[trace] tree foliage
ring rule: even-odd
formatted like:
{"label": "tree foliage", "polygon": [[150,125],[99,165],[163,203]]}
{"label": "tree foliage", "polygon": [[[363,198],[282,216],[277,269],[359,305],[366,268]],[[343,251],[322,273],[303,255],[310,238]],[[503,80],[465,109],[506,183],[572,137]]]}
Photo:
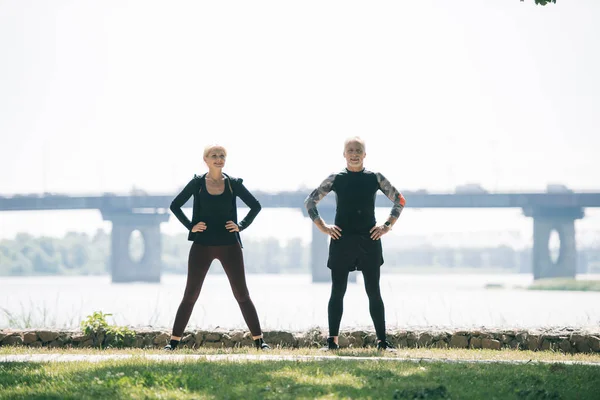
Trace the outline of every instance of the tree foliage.
{"label": "tree foliage", "polygon": [[[556,0],[535,0],[535,4],[544,6],[548,4],[549,3],[556,3]],[[521,0],[522,3],[525,0]]]}

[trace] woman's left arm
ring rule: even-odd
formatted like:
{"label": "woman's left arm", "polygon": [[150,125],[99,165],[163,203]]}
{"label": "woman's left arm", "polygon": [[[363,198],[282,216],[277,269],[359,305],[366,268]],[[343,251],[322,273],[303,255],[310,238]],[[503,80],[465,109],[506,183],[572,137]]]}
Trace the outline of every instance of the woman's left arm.
{"label": "woman's left arm", "polygon": [[404,208],[406,201],[402,194],[380,173],[376,173],[379,188],[386,196],[389,199],[393,202],[392,210],[391,211],[388,220],[390,224],[390,228],[396,221]]}
{"label": "woman's left arm", "polygon": [[242,221],[238,223],[238,225],[240,232],[248,227],[253,221],[262,208],[259,202],[248,190],[243,184],[242,179],[238,178],[236,185],[236,194],[250,209],[249,211]]}

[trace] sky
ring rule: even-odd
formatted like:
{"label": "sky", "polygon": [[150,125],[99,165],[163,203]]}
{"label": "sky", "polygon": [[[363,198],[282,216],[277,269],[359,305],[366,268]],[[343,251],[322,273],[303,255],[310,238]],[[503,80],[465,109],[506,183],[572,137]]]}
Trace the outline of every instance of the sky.
{"label": "sky", "polygon": [[[208,143],[222,143],[229,151],[225,172],[242,177],[250,190],[278,191],[311,188],[345,165],[342,155],[344,139],[357,134],[367,141],[366,167],[383,173],[399,190],[451,191],[458,185],[477,182],[490,191],[543,191],[549,183],[562,183],[576,190],[599,190],[600,89],[599,2],[594,0],[562,0],[541,8],[531,0],[477,1],[251,1],[54,1],[0,0],[0,195],[31,193],[124,193],[135,187],[154,193],[175,193],[196,173],[205,172],[201,151]],[[1,213],[4,234],[13,233],[16,221],[39,221],[36,214]],[[415,227],[435,224],[435,214],[428,214],[428,225],[414,217]],[[75,224],[78,217],[69,217],[48,224]],[[462,218],[456,213],[447,223],[450,230]],[[518,209],[509,214],[520,219]]]}

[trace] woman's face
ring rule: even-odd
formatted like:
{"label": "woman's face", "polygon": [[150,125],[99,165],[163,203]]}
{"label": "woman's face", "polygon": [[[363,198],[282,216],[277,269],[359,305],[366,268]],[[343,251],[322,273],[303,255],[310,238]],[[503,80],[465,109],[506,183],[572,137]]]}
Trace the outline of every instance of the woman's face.
{"label": "woman's face", "polygon": [[225,166],[226,157],[225,150],[217,148],[215,149],[211,149],[208,153],[204,160],[208,167],[211,168],[221,169]]}
{"label": "woman's face", "polygon": [[344,156],[347,162],[347,165],[353,167],[362,167],[364,159],[366,155],[364,148],[362,144],[358,142],[350,142],[346,144],[344,152]]}

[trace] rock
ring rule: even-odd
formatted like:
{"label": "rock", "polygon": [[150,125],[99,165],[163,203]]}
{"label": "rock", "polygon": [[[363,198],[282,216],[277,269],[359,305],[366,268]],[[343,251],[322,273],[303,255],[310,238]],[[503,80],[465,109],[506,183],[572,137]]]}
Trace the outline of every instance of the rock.
{"label": "rock", "polygon": [[21,345],[23,344],[23,339],[20,334],[14,334],[12,335],[4,338],[2,342],[3,347],[4,346],[8,346]]}
{"label": "rock", "polygon": [[377,337],[375,333],[368,333],[366,337],[364,339],[364,346],[375,346],[377,342]]}
{"label": "rock", "polygon": [[338,338],[338,345],[342,348],[346,348],[350,347],[350,343],[349,336],[345,335],[339,335]]}
{"label": "rock", "polygon": [[355,347],[362,347],[366,346],[367,342],[367,339],[369,335],[367,332],[363,331],[353,331],[348,335],[352,337],[355,344]]}
{"label": "rock", "polygon": [[51,331],[38,331],[37,334],[40,339],[43,343],[47,343],[55,340],[60,336],[59,332]]}
{"label": "rock", "polygon": [[501,334],[499,340],[504,344],[509,344],[514,338],[514,336],[507,335],[505,334]]}
{"label": "rock", "polygon": [[34,332],[26,332],[23,336],[23,343],[27,345],[29,345],[35,342],[37,342],[38,338],[37,334]]}
{"label": "rock", "polygon": [[407,343],[408,347],[416,347],[418,342],[418,335],[414,332],[408,332],[407,337]]}
{"label": "rock", "polygon": [[[499,349],[504,347],[527,350],[548,350],[569,353],[581,353],[600,352],[600,330],[594,329],[589,330],[557,329],[520,331],[502,330],[480,330],[482,337],[472,335],[477,331],[459,330],[452,332],[433,329],[429,331],[410,331],[400,330],[388,335],[388,341],[399,348],[413,347],[454,348],[482,348]],[[32,347],[46,346],[60,348],[95,346],[110,346],[114,337],[101,332],[97,336],[84,334],[80,331],[66,331],[2,330],[0,334],[1,345],[26,345]],[[196,348],[200,345],[213,348],[228,348],[254,345],[251,334],[242,330],[218,330],[212,331],[185,331],[179,346]],[[325,343],[325,332],[317,327],[305,332],[270,331],[265,333],[265,341],[273,347],[322,347]],[[123,337],[122,346],[130,348],[153,348],[162,347],[170,337],[170,333],[149,329],[137,329],[135,336]],[[345,348],[370,347],[376,344],[376,335],[371,331],[358,329],[340,334],[338,343]]]}
{"label": "rock", "polygon": [[165,346],[170,338],[171,336],[172,335],[162,332],[154,338],[152,342],[154,345]]}
{"label": "rock", "polygon": [[481,345],[483,349],[501,350],[501,344],[499,340],[485,338],[481,340]]}
{"label": "rock", "polygon": [[589,336],[588,338],[588,342],[591,348],[594,352],[600,352],[600,338],[596,336]]}
{"label": "rock", "polygon": [[[359,348],[363,347],[363,345],[364,341],[360,338],[355,337],[357,336],[352,336],[347,334],[343,334],[338,337],[340,347],[355,348]],[[323,346],[327,343],[323,342]]]}
{"label": "rock", "polygon": [[265,342],[269,344],[273,348],[278,346],[281,347],[296,347],[297,345],[296,339],[294,337],[290,332],[278,331],[271,331],[263,333]]}
{"label": "rock", "polygon": [[393,332],[391,336],[400,340],[402,339],[406,339],[408,334],[408,332],[404,330],[400,330],[400,331]]}
{"label": "rock", "polygon": [[539,349],[540,345],[540,340],[539,336],[535,335],[530,335],[527,340],[527,349],[531,351],[536,351]]}
{"label": "rock", "polygon": [[195,336],[195,344],[196,346],[200,346],[204,343],[204,339],[206,334],[206,332],[202,331],[197,331],[194,336]]}
{"label": "rock", "polygon": [[193,334],[188,334],[186,335],[185,335],[181,338],[180,345],[184,345],[192,343],[195,343],[195,335]]}
{"label": "rock", "polygon": [[563,352],[568,353],[572,351],[572,349],[571,342],[567,339],[565,338],[559,342],[559,347]]}
{"label": "rock", "polygon": [[471,337],[470,342],[470,348],[473,349],[481,349],[482,347],[482,339],[478,337]]}
{"label": "rock", "polygon": [[225,347],[229,348],[234,347],[235,343],[231,340],[231,337],[227,334],[222,334],[221,343],[223,347]]}
{"label": "rock", "polygon": [[136,335],[134,340],[133,341],[132,347],[137,348],[143,348],[144,346],[144,339],[143,335]]}
{"label": "rock", "polygon": [[432,338],[432,342],[436,342],[442,340],[446,341],[449,336],[450,335],[446,332],[436,332],[438,331],[431,333]]}
{"label": "rock", "polygon": [[553,350],[554,348],[552,341],[547,338],[544,338],[542,341],[540,348],[543,351]]}
{"label": "rock", "polygon": [[450,347],[455,348],[468,348],[469,342],[469,338],[466,336],[456,334],[451,337],[450,342]]}
{"label": "rock", "polygon": [[587,337],[583,335],[579,334],[571,334],[570,336],[570,340],[574,348],[575,347],[576,348],[578,352],[582,352],[585,353],[590,352],[591,348],[589,345]]}
{"label": "rock", "polygon": [[524,344],[526,343],[528,337],[528,333],[526,332],[518,332],[515,337],[518,342]]}
{"label": "rock", "polygon": [[417,343],[418,347],[427,347],[431,344],[433,340],[433,336],[431,334],[427,333],[422,333],[419,337]]}
{"label": "rock", "polygon": [[123,337],[122,342],[122,346],[125,348],[133,348],[137,347],[135,345],[137,338],[135,335],[127,335]]}
{"label": "rock", "polygon": [[221,335],[220,333],[210,332],[205,335],[204,340],[206,342],[219,342],[221,339]]}
{"label": "rock", "polygon": [[91,339],[91,336],[82,334],[77,334],[73,336],[72,337],[71,339],[73,343],[88,341],[87,340]]}
{"label": "rock", "polygon": [[72,335],[70,333],[66,332],[61,332],[56,340],[57,340],[64,344],[71,343],[71,339]]}
{"label": "rock", "polygon": [[588,343],[587,341],[581,341],[576,343],[576,348],[578,352],[583,353],[587,353],[591,352],[591,347]]}

